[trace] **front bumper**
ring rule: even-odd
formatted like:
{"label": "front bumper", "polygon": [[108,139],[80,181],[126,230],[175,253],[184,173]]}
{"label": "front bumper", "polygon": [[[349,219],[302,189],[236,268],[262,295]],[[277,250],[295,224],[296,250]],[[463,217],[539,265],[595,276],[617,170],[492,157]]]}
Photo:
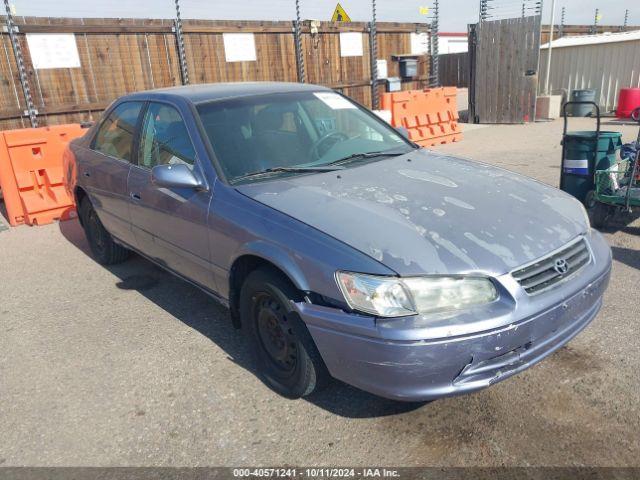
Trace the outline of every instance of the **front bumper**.
{"label": "front bumper", "polygon": [[[371,318],[347,313],[334,309],[306,303],[295,304],[296,309],[308,328],[331,374],[338,379],[369,392],[388,398],[409,401],[423,401],[475,391],[503,380],[535,364],[568,342],[594,319],[602,305],[602,297],[609,281],[611,263],[610,250],[600,235],[596,233],[592,247],[594,262],[574,279],[552,293],[531,300],[524,295],[516,296],[515,306],[507,321],[497,328],[461,335],[429,339],[406,339],[407,330],[383,328],[371,328]],[[526,318],[517,319],[521,312],[527,312]],[[540,307],[533,315],[532,304]]]}

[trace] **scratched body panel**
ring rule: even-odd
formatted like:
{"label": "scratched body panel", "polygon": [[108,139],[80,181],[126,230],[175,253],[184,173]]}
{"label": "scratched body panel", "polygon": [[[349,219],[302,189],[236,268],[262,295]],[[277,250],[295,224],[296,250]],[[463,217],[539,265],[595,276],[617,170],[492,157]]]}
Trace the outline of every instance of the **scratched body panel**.
{"label": "scratched body panel", "polygon": [[256,200],[302,221],[352,246],[381,262],[401,275],[460,273],[481,272],[500,275],[542,256],[566,243],[586,230],[577,202],[558,190],[521,176],[498,168],[424,150],[419,150],[394,159],[371,163],[343,171],[297,177],[239,187],[240,191]]}

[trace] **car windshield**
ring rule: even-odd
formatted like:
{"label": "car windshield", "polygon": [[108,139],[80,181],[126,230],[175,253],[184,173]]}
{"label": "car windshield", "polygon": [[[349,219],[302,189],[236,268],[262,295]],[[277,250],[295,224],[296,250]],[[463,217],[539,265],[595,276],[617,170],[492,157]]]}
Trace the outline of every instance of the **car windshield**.
{"label": "car windshield", "polygon": [[329,91],[287,93],[246,97],[200,104],[197,109],[206,133],[221,167],[231,183],[237,183],[275,176],[292,175],[346,168],[361,162],[375,161],[389,156],[407,153],[414,148],[394,129],[345,97]]}

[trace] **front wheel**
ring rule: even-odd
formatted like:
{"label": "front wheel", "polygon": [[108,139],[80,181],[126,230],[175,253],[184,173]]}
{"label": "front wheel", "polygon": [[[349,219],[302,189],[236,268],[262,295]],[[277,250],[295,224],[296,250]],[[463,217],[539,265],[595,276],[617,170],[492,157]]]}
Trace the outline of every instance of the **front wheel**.
{"label": "front wheel", "polygon": [[328,383],[330,376],[318,351],[305,325],[290,306],[290,301],[301,301],[301,295],[284,276],[271,269],[257,269],[250,273],[243,285],[240,296],[240,314],[243,328],[247,333],[255,357],[257,370],[272,389],[288,398],[300,398],[320,389]]}
{"label": "front wheel", "polygon": [[93,254],[98,263],[105,265],[120,263],[127,259],[130,254],[129,250],[116,243],[102,224],[89,199],[85,197],[81,200],[80,204],[79,213],[88,243]]}

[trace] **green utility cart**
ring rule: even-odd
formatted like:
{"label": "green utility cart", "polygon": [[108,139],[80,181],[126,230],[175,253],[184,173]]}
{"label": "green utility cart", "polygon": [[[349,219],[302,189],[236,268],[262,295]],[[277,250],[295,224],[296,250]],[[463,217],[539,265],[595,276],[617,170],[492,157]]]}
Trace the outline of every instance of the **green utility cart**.
{"label": "green utility cart", "polygon": [[592,225],[597,228],[605,227],[608,220],[614,217],[616,213],[631,213],[634,207],[640,207],[640,147],[634,156],[620,161],[605,170],[597,170],[595,174],[595,190],[588,195],[587,206]]}
{"label": "green utility cart", "polygon": [[[619,151],[622,145],[622,134],[618,132],[601,131],[601,123],[600,110],[596,102],[566,102],[563,107],[564,127],[562,141],[562,161],[560,183],[560,188],[586,204],[589,193],[595,191],[595,171],[606,170],[614,165],[617,161]],[[582,105],[586,104],[596,108],[597,131],[580,131],[568,132],[568,126],[567,107],[575,104]]]}

